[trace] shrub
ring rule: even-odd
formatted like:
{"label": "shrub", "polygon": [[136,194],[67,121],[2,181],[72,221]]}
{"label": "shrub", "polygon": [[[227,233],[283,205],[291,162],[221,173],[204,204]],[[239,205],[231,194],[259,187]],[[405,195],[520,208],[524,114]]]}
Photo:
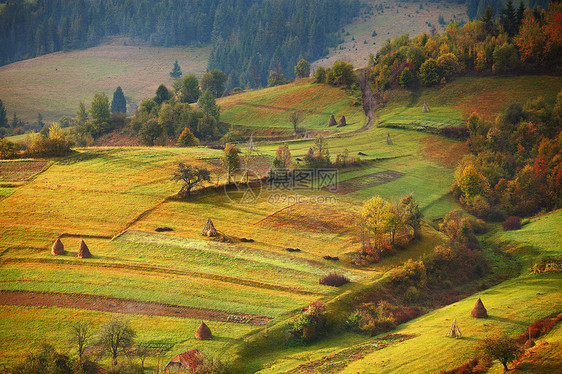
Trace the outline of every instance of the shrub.
{"label": "shrub", "polygon": [[295,320],[292,325],[292,329],[290,333],[296,343],[310,343],[328,334],[329,330],[325,304],[319,301],[313,301]]}
{"label": "shrub", "polygon": [[521,227],[521,221],[520,217],[514,216],[509,216],[503,223],[503,231],[515,230],[519,230]]}
{"label": "shrub", "polygon": [[344,275],[336,273],[337,272],[333,272],[327,275],[326,275],[319,280],[319,284],[324,285],[336,287],[339,287],[350,282],[349,278]]}
{"label": "shrub", "polygon": [[6,139],[0,139],[0,159],[11,159],[16,158],[20,149],[20,145],[17,143],[12,142]]}
{"label": "shrub", "polygon": [[483,234],[487,232],[488,228],[487,224],[481,219],[474,218],[472,217],[468,217],[467,220],[475,234]]}

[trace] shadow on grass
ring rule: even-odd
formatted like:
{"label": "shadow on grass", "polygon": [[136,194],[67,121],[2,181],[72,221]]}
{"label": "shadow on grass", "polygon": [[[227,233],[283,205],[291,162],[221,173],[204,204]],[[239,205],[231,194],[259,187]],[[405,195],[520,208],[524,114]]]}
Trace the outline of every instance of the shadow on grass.
{"label": "shadow on grass", "polygon": [[508,323],[523,326],[527,327],[529,323],[525,322],[516,320],[513,319],[489,315],[488,318],[488,320],[497,321],[497,322]]}

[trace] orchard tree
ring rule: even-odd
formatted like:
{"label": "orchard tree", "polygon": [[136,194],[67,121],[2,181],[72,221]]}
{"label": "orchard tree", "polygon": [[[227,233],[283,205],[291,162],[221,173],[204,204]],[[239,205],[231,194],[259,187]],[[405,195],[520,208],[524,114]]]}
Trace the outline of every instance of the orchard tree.
{"label": "orchard tree", "polygon": [[232,173],[239,169],[241,165],[239,155],[239,151],[236,147],[229,143],[227,143],[224,149],[224,154],[221,160],[223,164],[227,171],[228,177],[228,185],[231,181],[231,177]]}
{"label": "orchard tree", "polygon": [[205,168],[194,167],[180,162],[177,169],[172,176],[171,180],[178,182],[179,181],[183,182],[182,186],[176,195],[183,197],[187,197],[191,195],[191,191],[195,186],[203,184],[203,182],[210,182],[210,171]]}
{"label": "orchard tree", "polygon": [[303,118],[302,111],[300,111],[296,110],[298,111],[291,112],[288,117],[289,122],[290,122],[293,127],[295,135],[296,133],[297,135],[298,125],[302,122]]}
{"label": "orchard tree", "polygon": [[205,73],[202,77],[200,82],[201,90],[202,91],[210,90],[215,98],[221,97],[225,89],[225,83],[227,79],[225,73],[217,69],[214,69]]}
{"label": "orchard tree", "polygon": [[177,60],[175,60],[172,71],[170,73],[170,77],[173,79],[178,79],[182,76],[182,72]]}
{"label": "orchard tree", "polygon": [[80,363],[82,361],[83,355],[86,348],[88,342],[91,337],[91,331],[89,326],[86,322],[80,321],[82,322],[75,322],[71,324],[70,329],[70,334],[71,340],[77,347],[78,354]]}
{"label": "orchard tree", "polygon": [[117,366],[117,359],[119,352],[133,345],[136,333],[130,326],[128,321],[120,319],[113,319],[103,326],[99,339],[99,343],[103,349],[111,355],[113,366]]}
{"label": "orchard tree", "polygon": [[297,64],[294,69],[295,70],[295,74],[297,79],[308,78],[310,74],[310,65],[306,60],[301,58]]}
{"label": "orchard tree", "polygon": [[118,86],[113,94],[113,99],[111,105],[111,113],[126,113],[126,100],[122,90],[120,86]]}
{"label": "orchard tree", "polygon": [[509,371],[507,364],[515,360],[521,351],[515,340],[505,336],[498,336],[494,337],[489,337],[484,339],[479,348],[479,350],[483,356],[493,360],[498,360],[503,366],[505,371]]}
{"label": "orchard tree", "polygon": [[404,224],[411,227],[414,232],[414,238],[418,238],[420,236],[421,226],[421,219],[423,216],[419,208],[419,204],[412,194],[410,194],[401,198],[399,208],[401,219]]}

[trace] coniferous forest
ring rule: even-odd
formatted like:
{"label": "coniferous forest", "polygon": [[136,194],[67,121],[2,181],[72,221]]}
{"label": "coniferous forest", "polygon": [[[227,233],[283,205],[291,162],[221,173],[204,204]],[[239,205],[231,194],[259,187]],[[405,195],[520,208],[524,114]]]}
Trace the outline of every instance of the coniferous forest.
{"label": "coniferous forest", "polygon": [[155,1],[143,0],[40,0],[32,2],[21,0],[10,0],[0,6],[0,61],[1,65],[53,52],[91,47],[100,43],[104,37],[119,35],[126,36],[158,46],[212,45],[213,50],[209,64],[210,69],[217,68],[225,72],[230,78],[227,83],[229,87],[249,85],[255,87],[266,84],[269,71],[273,70],[288,77],[294,77],[293,68],[300,58],[313,60],[325,55],[328,46],[336,43],[336,31],[359,13],[361,5],[358,0],[277,0],[159,0]]}

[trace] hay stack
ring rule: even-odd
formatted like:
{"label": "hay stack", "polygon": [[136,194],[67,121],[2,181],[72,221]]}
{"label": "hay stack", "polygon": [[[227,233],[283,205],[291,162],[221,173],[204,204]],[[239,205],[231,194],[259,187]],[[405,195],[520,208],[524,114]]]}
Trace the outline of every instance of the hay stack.
{"label": "hay stack", "polygon": [[347,125],[345,116],[342,116],[339,122],[339,125],[336,127],[342,127]]}
{"label": "hay stack", "polygon": [[77,256],[79,258],[91,258],[92,256],[92,255],[89,250],[89,249],[83,240],[81,240]]}
{"label": "hay stack", "polygon": [[426,113],[431,111],[430,110],[425,100],[424,103],[422,107],[422,113]]}
{"label": "hay stack", "polygon": [[479,298],[476,303],[472,311],[471,312],[471,317],[476,318],[487,318],[488,316],[487,311],[482,302],[480,298]]}
{"label": "hay stack", "polygon": [[202,322],[200,326],[196,329],[195,337],[200,340],[211,340],[213,337],[212,333],[209,327],[203,322]]}
{"label": "hay stack", "polygon": [[329,127],[334,126],[338,125],[337,124],[336,119],[335,121],[335,116],[332,114],[331,114],[328,125]]}
{"label": "hay stack", "polygon": [[455,319],[452,325],[451,326],[449,331],[446,336],[449,337],[461,338],[463,337],[459,327],[458,326],[456,318]]}
{"label": "hay stack", "polygon": [[218,235],[218,233],[214,226],[210,217],[209,216],[205,226],[202,231],[202,235],[204,236],[213,237]]}
{"label": "hay stack", "polygon": [[54,255],[61,255],[65,252],[63,243],[61,242],[59,238],[57,238],[52,247],[51,254]]}
{"label": "hay stack", "polygon": [[304,135],[303,138],[305,139],[309,139],[310,137],[310,135],[308,131],[306,130]]}
{"label": "hay stack", "polygon": [[391,145],[393,144],[391,139],[390,134],[391,133],[387,132],[386,144]]}
{"label": "hay stack", "polygon": [[528,349],[534,347],[536,345],[534,340],[530,339],[529,339],[525,342],[524,347],[526,349]]}

